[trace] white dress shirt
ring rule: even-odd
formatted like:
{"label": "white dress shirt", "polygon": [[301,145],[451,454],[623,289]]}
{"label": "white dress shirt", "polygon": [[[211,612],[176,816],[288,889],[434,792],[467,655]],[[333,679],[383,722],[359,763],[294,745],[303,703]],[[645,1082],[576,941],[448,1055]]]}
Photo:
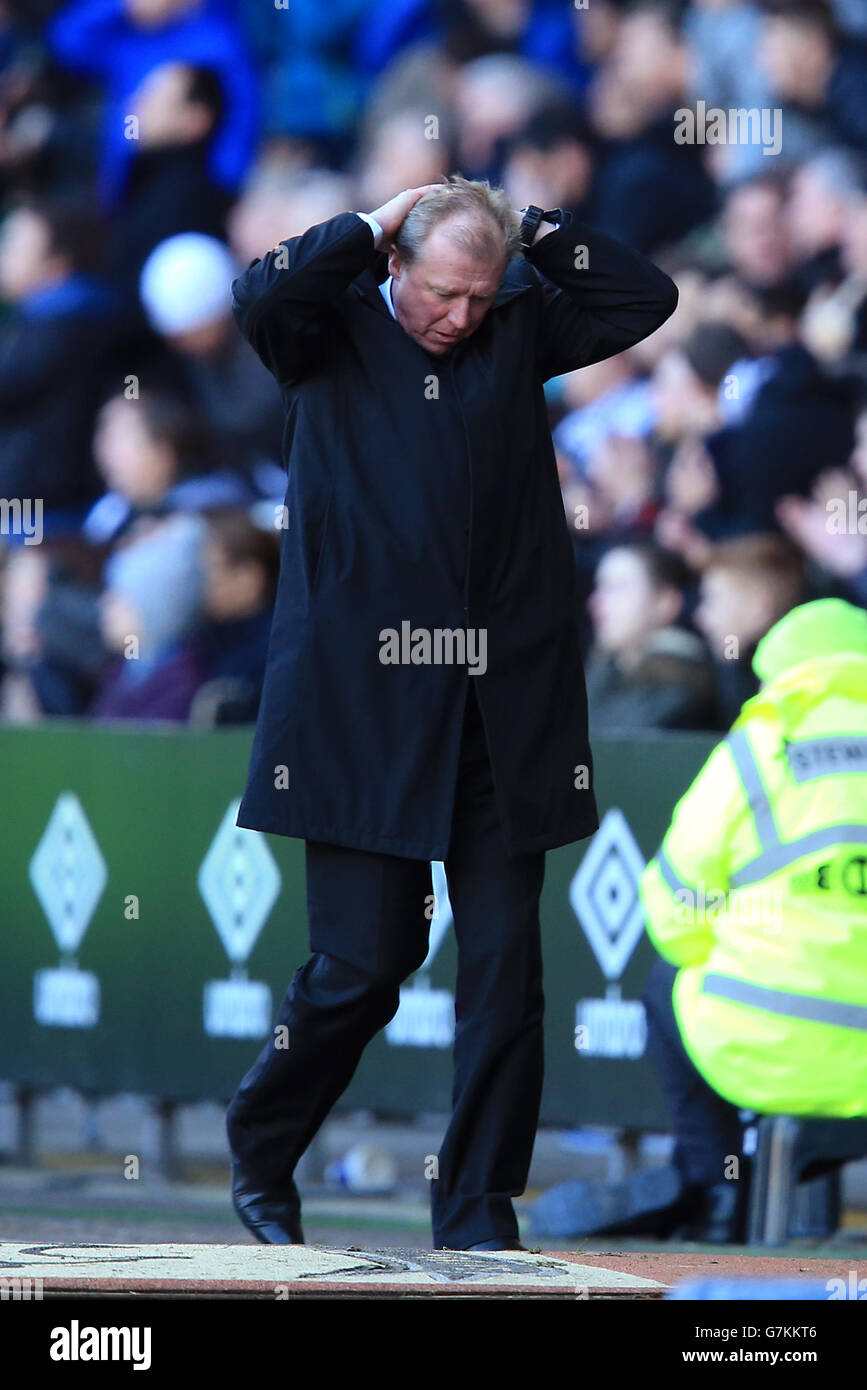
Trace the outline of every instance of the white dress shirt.
{"label": "white dress shirt", "polygon": [[[380,291],[392,317],[396,319],[396,315],[392,298],[392,277],[390,276],[379,286]],[[383,234],[383,229],[376,219],[369,214],[357,213],[357,215],[370,226],[374,234],[375,246],[379,247]]]}

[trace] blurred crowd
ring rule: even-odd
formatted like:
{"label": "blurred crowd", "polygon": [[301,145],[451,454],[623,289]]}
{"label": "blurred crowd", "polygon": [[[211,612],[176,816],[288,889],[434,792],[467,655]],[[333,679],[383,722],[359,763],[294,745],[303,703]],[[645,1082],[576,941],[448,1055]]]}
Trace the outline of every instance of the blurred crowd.
{"label": "blurred crowd", "polygon": [[[566,515],[573,535],[594,730],[725,728],[755,688],[749,660],[758,640],[781,615],[805,599],[834,593],[867,606],[867,4],[858,0],[266,0],[0,0],[0,649],[0,718],[149,718],[205,725],[253,720],[258,706],[275,590],[284,489],[279,391],[231,319],[231,280],[263,251],[342,210],[371,211],[399,191],[453,171],[503,184],[515,206],[561,207],[647,253],[678,282],[679,309],[659,331],[632,351],[546,385]],[[768,124],[740,125],[740,138],[677,140],[678,112],[764,111]],[[15,521],[14,499],[41,499],[39,544]]]}

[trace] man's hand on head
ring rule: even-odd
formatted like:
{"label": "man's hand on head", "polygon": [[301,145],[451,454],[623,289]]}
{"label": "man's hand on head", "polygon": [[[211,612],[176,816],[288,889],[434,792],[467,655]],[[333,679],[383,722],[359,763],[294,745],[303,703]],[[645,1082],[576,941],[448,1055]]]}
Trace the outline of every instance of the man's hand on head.
{"label": "man's hand on head", "polygon": [[383,243],[391,242],[397,234],[407,214],[424,195],[437,189],[443,188],[443,184],[435,183],[403,191],[380,207],[372,211],[370,215],[379,223],[383,231]]}

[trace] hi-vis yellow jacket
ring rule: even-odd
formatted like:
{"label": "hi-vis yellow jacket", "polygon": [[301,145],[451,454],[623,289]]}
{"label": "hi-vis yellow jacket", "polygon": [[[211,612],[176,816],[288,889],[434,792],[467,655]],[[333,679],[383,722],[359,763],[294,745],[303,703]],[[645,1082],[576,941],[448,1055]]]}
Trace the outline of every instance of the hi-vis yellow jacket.
{"label": "hi-vis yellow jacket", "polygon": [[679,968],[673,1001],[684,1045],[699,1071],[716,1090],[735,1105],[759,1111],[847,1118],[867,1114],[867,655],[843,652],[814,658],[785,670],[744,706],[729,735],[718,746],[676,808],[671,827],[643,875],[641,890],[649,933],[658,951]]}

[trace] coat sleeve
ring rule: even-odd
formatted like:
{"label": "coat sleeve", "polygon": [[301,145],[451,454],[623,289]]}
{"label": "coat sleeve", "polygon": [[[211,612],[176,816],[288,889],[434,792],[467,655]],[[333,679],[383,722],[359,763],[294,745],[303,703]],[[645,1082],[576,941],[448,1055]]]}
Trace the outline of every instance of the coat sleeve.
{"label": "coat sleeve", "polygon": [[674,282],[642,254],[568,216],[566,221],[524,254],[540,275],[542,290],[541,329],[539,339],[540,369],[544,380],[613,356],[646,338],[671,316],[677,304],[678,292]]}
{"label": "coat sleeve", "polygon": [[648,864],[639,883],[648,934],[661,955],[678,967],[702,963],[708,957],[714,937],[714,922],[725,901],[729,887],[728,843],[733,825],[747,812],[743,787],[726,741],[717,746],[675,809],[672,822],[657,853]]}
{"label": "coat sleeve", "polygon": [[295,384],[313,371],[327,356],[337,320],[333,305],[349,285],[371,262],[375,254],[374,237],[371,227],[354,213],[345,213],[310,228],[301,236],[287,240],[256,261],[233,284],[233,312],[240,329],[267,367],[282,384]]}

